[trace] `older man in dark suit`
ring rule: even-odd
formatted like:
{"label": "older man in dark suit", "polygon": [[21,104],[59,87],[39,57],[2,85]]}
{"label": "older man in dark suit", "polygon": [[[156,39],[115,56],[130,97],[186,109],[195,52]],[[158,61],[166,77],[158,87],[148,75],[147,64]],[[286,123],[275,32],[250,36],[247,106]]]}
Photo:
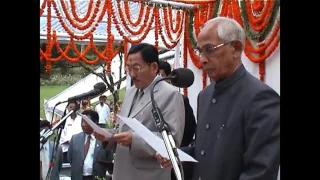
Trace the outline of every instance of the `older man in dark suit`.
{"label": "older man in dark suit", "polygon": [[[274,90],[247,72],[241,61],[241,56],[245,46],[245,33],[243,29],[235,20],[224,17],[219,17],[206,22],[198,36],[196,52],[200,57],[200,61],[208,75],[213,81],[209,86],[199,93],[198,100],[197,126],[195,146],[183,149],[199,161],[194,165],[193,180],[277,180],[280,157],[280,97]],[[157,156],[159,162],[164,166],[168,167],[170,164],[167,159]]]}

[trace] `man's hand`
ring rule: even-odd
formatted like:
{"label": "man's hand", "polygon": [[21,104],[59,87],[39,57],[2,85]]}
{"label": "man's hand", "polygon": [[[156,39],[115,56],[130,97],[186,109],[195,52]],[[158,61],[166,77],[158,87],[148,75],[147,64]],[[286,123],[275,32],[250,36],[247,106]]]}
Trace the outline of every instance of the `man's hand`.
{"label": "man's hand", "polygon": [[110,139],[108,137],[103,135],[96,132],[93,133],[96,139],[102,142],[106,142]]}
{"label": "man's hand", "polygon": [[117,134],[113,135],[113,139],[118,143],[121,145],[126,146],[130,146],[132,142],[132,133],[130,132],[124,132]]}
{"label": "man's hand", "polygon": [[159,153],[155,153],[154,157],[155,157],[160,164],[161,168],[172,168],[172,166],[171,161],[167,159],[162,157]]}

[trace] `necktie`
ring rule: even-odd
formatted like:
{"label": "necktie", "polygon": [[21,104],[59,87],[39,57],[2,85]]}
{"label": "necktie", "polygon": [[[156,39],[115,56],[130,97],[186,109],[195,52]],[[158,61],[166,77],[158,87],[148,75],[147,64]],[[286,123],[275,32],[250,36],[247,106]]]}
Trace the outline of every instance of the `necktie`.
{"label": "necktie", "polygon": [[129,112],[129,116],[134,109],[135,109],[135,105],[139,102],[142,97],[144,93],[143,90],[139,89],[138,89],[133,99],[133,102],[131,108]]}
{"label": "necktie", "polygon": [[87,140],[85,144],[84,149],[85,156],[86,158],[90,145],[90,141],[91,137],[92,136],[88,135]]}
{"label": "necktie", "polygon": [[138,102],[139,102],[144,94],[144,91],[143,90],[139,90],[138,95],[137,103]]}

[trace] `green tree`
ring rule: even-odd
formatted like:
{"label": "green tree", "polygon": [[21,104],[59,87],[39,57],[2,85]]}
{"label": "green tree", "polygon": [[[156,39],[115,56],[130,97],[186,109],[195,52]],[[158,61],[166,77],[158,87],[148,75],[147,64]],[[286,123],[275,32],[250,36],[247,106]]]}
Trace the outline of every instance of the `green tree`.
{"label": "green tree", "polygon": [[[103,69],[102,73],[96,73],[95,70],[92,65],[89,65],[83,62],[80,62],[80,66],[81,66],[89,72],[93,74],[102,79],[102,80],[107,86],[107,91],[108,89],[111,93],[113,97],[114,103],[113,102],[114,106],[113,108],[114,110],[114,114],[118,113],[117,112],[119,99],[119,94],[120,90],[121,82],[126,79],[126,76],[122,77],[122,73],[123,57],[123,46],[122,46],[118,54],[119,59],[120,63],[119,68],[119,80],[118,82],[114,82],[113,76],[112,72],[108,73],[106,69],[106,63],[104,60],[100,60],[97,64],[98,65]],[[119,45],[115,45],[114,48],[115,49],[121,44],[117,44]],[[100,47],[101,49],[103,48],[101,47]],[[116,85],[116,89],[115,87]]]}

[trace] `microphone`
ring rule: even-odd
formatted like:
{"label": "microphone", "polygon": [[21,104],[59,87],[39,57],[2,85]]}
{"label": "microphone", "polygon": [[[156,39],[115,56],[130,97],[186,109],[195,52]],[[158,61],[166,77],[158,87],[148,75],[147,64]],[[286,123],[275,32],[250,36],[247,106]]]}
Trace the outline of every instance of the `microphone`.
{"label": "microphone", "polygon": [[[154,99],[154,87],[160,82],[164,80],[170,79],[171,80],[171,84],[177,87],[180,87],[185,88],[189,87],[193,84],[194,80],[194,74],[190,69],[184,68],[179,68],[174,70],[173,70],[169,77],[162,78],[158,80],[158,81],[154,83],[150,90],[151,98],[152,110],[151,110],[155,123],[156,126],[158,130],[161,134],[163,138],[169,157],[173,166],[174,171],[177,178],[177,180],[184,180],[184,175],[181,161],[180,160],[176,145],[175,144],[169,125],[165,122],[162,114],[160,109]],[[180,170],[179,168],[180,165]]]}
{"label": "microphone", "polygon": [[101,83],[98,83],[94,85],[94,89],[88,92],[78,95],[68,98],[68,100],[66,101],[61,102],[57,103],[57,105],[62,103],[69,102],[74,102],[79,101],[85,99],[94,97],[100,94],[105,92],[106,90],[106,86],[103,82],[99,82]]}
{"label": "microphone", "polygon": [[190,69],[184,68],[179,68],[172,71],[169,77],[171,81],[171,84],[177,87],[184,88],[190,87],[193,84],[194,80],[194,74]]}

